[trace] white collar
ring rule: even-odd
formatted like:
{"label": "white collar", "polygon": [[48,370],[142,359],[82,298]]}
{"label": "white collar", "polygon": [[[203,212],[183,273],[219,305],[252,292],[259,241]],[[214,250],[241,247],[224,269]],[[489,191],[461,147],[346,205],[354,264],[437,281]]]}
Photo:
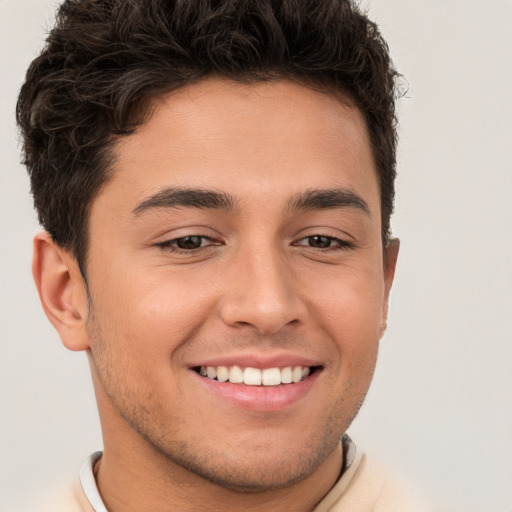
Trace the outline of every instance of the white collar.
{"label": "white collar", "polygon": [[108,512],[99,493],[96,483],[94,473],[94,465],[101,457],[103,453],[102,451],[97,451],[88,457],[81,469],[79,475],[80,482],[84,492],[92,507],[95,512]]}

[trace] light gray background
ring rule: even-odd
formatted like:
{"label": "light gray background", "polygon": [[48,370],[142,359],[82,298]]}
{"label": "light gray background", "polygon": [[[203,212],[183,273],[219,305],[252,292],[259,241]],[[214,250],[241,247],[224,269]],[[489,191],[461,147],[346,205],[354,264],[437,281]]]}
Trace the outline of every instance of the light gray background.
{"label": "light gray background", "polygon": [[[512,140],[512,2],[508,0],[374,0],[367,3],[390,45],[394,60],[409,82],[408,96],[400,102],[401,135],[397,207],[393,230],[403,241],[392,301],[388,333],[383,340],[377,373],[365,406],[351,429],[352,437],[423,485],[436,505],[435,511],[512,512]],[[0,194],[0,335],[1,465],[0,510],[25,512],[24,501],[53,482],[76,471],[86,456],[102,444],[85,354],[67,353],[41,311],[30,274],[31,238],[38,229],[28,193],[29,184],[19,160],[13,117],[15,98],[27,66],[44,39],[44,20],[51,20],[55,0],[0,0],[1,75]]]}

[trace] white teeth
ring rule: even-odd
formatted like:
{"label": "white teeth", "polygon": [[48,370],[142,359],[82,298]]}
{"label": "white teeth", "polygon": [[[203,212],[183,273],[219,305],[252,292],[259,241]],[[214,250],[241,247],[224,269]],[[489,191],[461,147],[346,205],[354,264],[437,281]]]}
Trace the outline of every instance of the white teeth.
{"label": "white teeth", "polygon": [[232,366],[229,371],[229,381],[232,383],[242,383],[244,380],[244,374],[242,369],[238,366]]}
{"label": "white teeth", "polygon": [[268,368],[261,371],[262,379],[262,384],[265,386],[273,386],[281,384],[281,371],[277,368]]}
{"label": "white teeth", "polygon": [[261,370],[254,368],[249,367],[244,369],[244,384],[257,386],[261,385],[262,378],[262,374]]}
{"label": "white teeth", "polygon": [[302,373],[302,367],[294,367],[292,371],[292,382],[295,383],[299,382],[301,381],[303,376]]}
{"label": "white teeth", "polygon": [[218,368],[217,366],[217,380],[220,382],[225,382],[228,380],[229,376],[229,371],[227,367],[223,366],[219,366]]}
{"label": "white teeth", "polygon": [[292,368],[290,367],[286,367],[281,370],[281,382],[284,384],[288,384],[292,383]]}
{"label": "white teeth", "polygon": [[243,383],[250,386],[277,386],[281,384],[286,384],[297,383],[308,377],[311,372],[311,368],[302,366],[278,368],[280,367],[267,368],[262,370],[257,368],[249,367],[243,369],[239,366],[219,366],[215,367],[211,366],[201,366],[199,369],[199,375],[214,379],[220,382]]}

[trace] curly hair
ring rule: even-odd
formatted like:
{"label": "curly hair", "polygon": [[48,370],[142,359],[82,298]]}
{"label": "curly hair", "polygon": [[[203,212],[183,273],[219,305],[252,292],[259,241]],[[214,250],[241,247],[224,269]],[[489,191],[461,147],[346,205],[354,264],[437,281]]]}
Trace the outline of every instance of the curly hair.
{"label": "curly hair", "polygon": [[350,0],[66,0],[59,8],[54,28],[50,31],[41,54],[31,63],[17,102],[17,118],[23,141],[24,162],[30,175],[33,198],[40,222],[58,244],[74,253],[84,277],[88,238],[88,220],[91,204],[112,173],[113,146],[118,137],[131,133],[149,118],[155,98],[212,75],[247,83],[287,78],[331,93],[339,91],[351,100],[362,113],[367,125],[380,187],[383,243],[388,240],[394,199],[394,181],[396,173],[396,124],[395,105],[398,75],[391,62],[387,45],[375,24]]}

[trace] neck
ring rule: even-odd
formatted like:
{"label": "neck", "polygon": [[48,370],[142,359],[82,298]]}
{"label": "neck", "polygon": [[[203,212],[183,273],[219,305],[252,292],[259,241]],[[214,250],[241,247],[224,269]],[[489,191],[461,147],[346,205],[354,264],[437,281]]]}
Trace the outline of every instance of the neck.
{"label": "neck", "polygon": [[139,446],[133,446],[119,450],[105,438],[105,448],[104,455],[96,465],[95,474],[99,490],[109,512],[132,512],[149,509],[153,512],[168,512],[175,509],[184,512],[203,510],[222,510],[226,512],[273,510],[296,512],[310,512],[330,490],[338,479],[342,462],[342,453],[340,444],[312,475],[299,482],[284,488],[257,492],[243,492],[230,490],[205,480],[201,477],[174,463],[152,449],[153,453],[149,458],[147,451],[141,454]]}

